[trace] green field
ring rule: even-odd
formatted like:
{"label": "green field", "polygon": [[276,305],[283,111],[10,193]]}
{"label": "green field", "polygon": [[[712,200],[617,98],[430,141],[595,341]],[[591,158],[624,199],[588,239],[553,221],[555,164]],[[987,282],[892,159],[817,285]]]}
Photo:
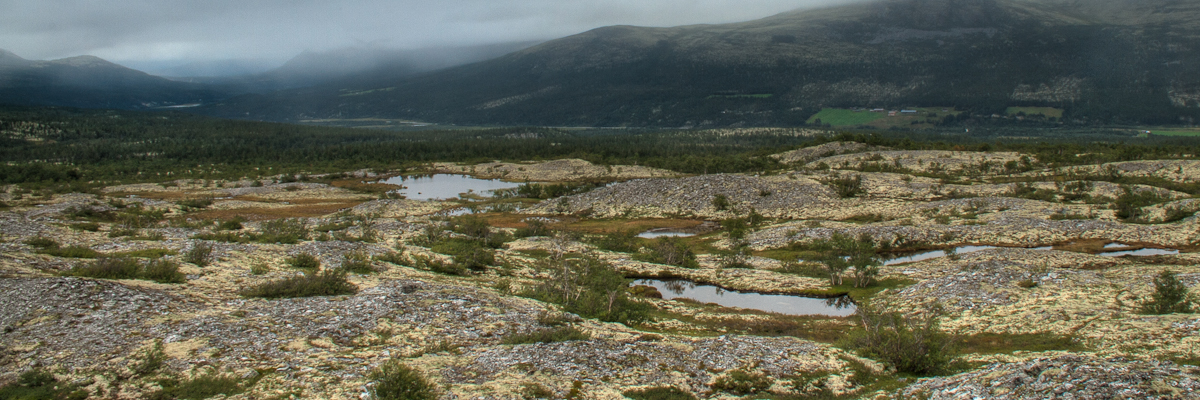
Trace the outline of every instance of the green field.
{"label": "green field", "polygon": [[823,123],[829,124],[833,126],[854,126],[866,124],[887,117],[885,112],[854,111],[845,109],[826,108],[808,119],[807,123],[814,123],[818,118]]}
{"label": "green field", "polygon": [[1007,115],[1016,115],[1020,113],[1024,113],[1024,115],[1042,115],[1048,118],[1061,118],[1064,110],[1050,107],[1009,107],[1005,110]]}
{"label": "green field", "polygon": [[1152,135],[1161,136],[1169,136],[1192,137],[1200,137],[1200,129],[1179,129],[1163,130],[1147,129],[1150,130]]}

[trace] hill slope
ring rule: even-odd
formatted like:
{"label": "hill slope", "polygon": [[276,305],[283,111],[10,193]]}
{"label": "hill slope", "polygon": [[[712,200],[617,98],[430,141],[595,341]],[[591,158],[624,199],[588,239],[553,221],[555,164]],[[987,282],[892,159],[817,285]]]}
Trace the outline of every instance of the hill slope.
{"label": "hill slope", "polygon": [[1193,74],[1200,62],[1200,4],[1171,0],[1044,0],[889,0],[825,9],[793,12],[744,23],[663,28],[606,27],[547,43],[484,62],[404,79],[379,78],[259,96],[243,96],[201,111],[217,115],[272,120],[362,117],[405,118],[452,123],[530,124],[598,126],[686,126],[799,124],[822,107],[954,106],[983,113],[1000,112],[1007,106],[1054,106],[1068,109],[1065,119],[1082,121],[1171,123],[1200,116],[1200,76]]}
{"label": "hill slope", "polygon": [[158,107],[201,102],[221,98],[220,93],[203,85],[175,82],[121,66],[93,56],[82,56],[50,61],[36,61],[26,60],[10,52],[0,50],[0,104],[45,105],[93,108],[110,108],[129,109]]}

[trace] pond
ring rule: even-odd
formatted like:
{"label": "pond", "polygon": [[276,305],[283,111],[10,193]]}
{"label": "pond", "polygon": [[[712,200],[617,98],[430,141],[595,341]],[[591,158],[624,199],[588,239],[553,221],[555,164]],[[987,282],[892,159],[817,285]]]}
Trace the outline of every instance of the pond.
{"label": "pond", "polygon": [[744,308],[790,315],[821,315],[841,317],[855,314],[856,306],[846,296],[828,299],[786,295],[751,293],[726,290],[716,286],[699,284],[684,280],[639,279],[632,284],[656,287],[662,294],[664,299],[686,298],[705,303],[715,303],[722,306]]}
{"label": "pond", "polygon": [[653,229],[641,233],[636,236],[640,238],[653,239],[661,237],[688,237],[695,236],[697,233],[679,231],[671,228],[659,228]]}
{"label": "pond", "polygon": [[1175,255],[1180,253],[1180,251],[1175,249],[1142,248],[1142,249],[1133,250],[1115,251],[1098,253],[1097,255],[1114,257],[1127,256],[1145,256],[1168,255]]}
{"label": "pond", "polygon": [[[887,266],[926,260],[941,257],[948,256],[947,252],[943,250],[934,250],[910,255],[892,258],[884,261],[883,265]],[[994,246],[961,246],[954,249],[954,254],[963,254],[995,248]],[[1038,250],[1048,250],[1051,248],[1035,248]]]}
{"label": "pond", "polygon": [[486,197],[491,196],[495,190],[517,188],[519,183],[504,182],[498,179],[479,179],[464,175],[450,174],[436,174],[421,176],[398,176],[377,182],[402,186],[402,189],[393,192],[403,195],[408,199],[421,200],[448,199],[457,198],[462,194],[471,193]]}

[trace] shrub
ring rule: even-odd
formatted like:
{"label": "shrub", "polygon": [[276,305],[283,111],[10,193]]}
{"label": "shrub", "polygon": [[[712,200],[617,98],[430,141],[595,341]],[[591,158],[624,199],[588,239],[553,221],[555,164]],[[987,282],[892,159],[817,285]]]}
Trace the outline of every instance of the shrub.
{"label": "shrub", "polygon": [[654,388],[639,389],[633,390],[628,390],[622,393],[626,397],[635,400],[696,400],[695,396],[689,393],[674,387],[656,387]]}
{"label": "shrub", "polygon": [[1028,278],[1017,282],[1017,286],[1019,287],[1028,289],[1033,288],[1038,286],[1038,283],[1032,279]]}
{"label": "shrub", "polygon": [[135,236],[139,234],[138,230],[129,228],[114,228],[109,232],[108,237],[112,238],[125,237]]}
{"label": "shrub", "polygon": [[843,343],[844,347],[858,350],[864,356],[880,360],[893,366],[897,371],[921,375],[935,374],[946,371],[951,362],[956,356],[957,349],[953,345],[954,341],[952,337],[940,331],[939,326],[940,309],[935,307],[923,315],[913,316],[906,316],[898,312],[889,312],[870,304],[865,303],[858,306],[857,314],[862,323],[864,329],[853,334]]}
{"label": "shrub", "polygon": [[711,385],[713,389],[739,395],[745,395],[757,393],[764,391],[770,387],[772,383],[771,378],[761,373],[756,373],[741,369],[735,369],[724,375],[717,377]]}
{"label": "shrub", "polygon": [[373,259],[377,261],[381,261],[389,263],[400,266],[408,264],[408,261],[403,257],[402,252],[387,252],[389,253],[375,255]]}
{"label": "shrub", "polygon": [[737,218],[733,219],[728,219],[721,222],[722,227],[727,230],[728,234],[731,239],[740,239],[744,238],[750,227],[746,220],[741,218]]}
{"label": "shrub", "polygon": [[162,340],[156,340],[154,345],[141,352],[131,367],[131,371],[138,376],[147,376],[160,369],[163,365],[167,358]]}
{"label": "shrub", "polygon": [[318,269],[321,265],[320,260],[314,255],[306,253],[301,253],[285,259],[285,263],[294,268],[305,269]]}
{"label": "shrub", "polygon": [[67,275],[103,279],[134,279],[149,280],[161,283],[181,283],[186,282],[186,276],[178,271],[179,265],[174,261],[162,259],[150,260],[144,265],[140,264],[137,260],[129,257],[104,257],[86,265],[78,266],[66,273]]}
{"label": "shrub", "polygon": [[100,228],[100,224],[93,222],[89,222],[85,223],[70,224],[69,227],[74,230],[81,231],[97,232]]}
{"label": "shrub", "polygon": [[60,246],[58,242],[52,239],[41,236],[37,236],[26,240],[24,244],[34,247],[44,249],[52,248],[56,248]]}
{"label": "shrub", "polygon": [[186,282],[186,276],[179,271],[179,264],[175,261],[163,259],[155,259],[148,262],[139,275],[139,279],[151,280],[160,283],[182,283]]}
{"label": "shrub", "polygon": [[200,198],[196,199],[187,199],[176,202],[183,210],[188,211],[196,209],[203,209],[211,206],[215,201],[211,198]]}
{"label": "shrub", "polygon": [[698,268],[699,265],[695,258],[695,254],[690,245],[685,239],[677,237],[660,237],[653,243],[651,253],[647,256],[647,261],[663,264],[679,266],[686,268]]}
{"label": "shrub", "polygon": [[39,253],[58,257],[71,258],[96,258],[100,256],[100,253],[87,247],[79,246],[70,246],[63,248],[57,247],[47,248],[37,251]]}
{"label": "shrub", "polygon": [[380,400],[432,400],[437,398],[436,386],[430,382],[418,371],[405,365],[400,360],[389,360],[368,374],[367,379],[376,383],[372,389],[372,398]]}
{"label": "shrub", "polygon": [[255,262],[250,267],[250,273],[253,275],[264,275],[270,271],[270,267],[264,262]]}
{"label": "shrub", "polygon": [[29,400],[43,399],[64,400],[82,400],[89,398],[89,393],[75,385],[67,382],[59,382],[52,373],[39,369],[33,369],[21,374],[16,381],[7,385],[0,387],[0,399]]}
{"label": "shrub", "polygon": [[837,195],[841,198],[851,198],[856,197],[864,193],[862,186],[862,178],[859,174],[852,177],[838,177],[830,179],[824,182],[832,187]]}
{"label": "shrub", "polygon": [[275,298],[288,298],[318,296],[330,296],[352,294],[357,293],[357,286],[347,281],[345,271],[329,269],[315,273],[310,273],[262,283],[258,285],[243,289],[238,293],[244,297]]}
{"label": "shrub", "polygon": [[375,272],[375,269],[371,265],[371,260],[366,253],[359,251],[354,251],[342,255],[341,268],[349,272],[361,274],[366,274]]}
{"label": "shrub", "polygon": [[534,219],[527,221],[525,227],[519,228],[515,231],[514,236],[521,238],[539,236],[551,236],[551,229],[542,221]]}
{"label": "shrub", "polygon": [[647,314],[646,305],[630,299],[628,289],[630,281],[606,263],[596,258],[586,257],[579,259],[568,259],[558,260],[556,265],[552,266],[551,278],[523,295],[545,301],[562,305],[564,310],[588,318],[597,318],[603,321],[629,323],[639,322],[645,319]]}
{"label": "shrub", "polygon": [[134,279],[138,278],[141,267],[137,261],[131,258],[125,257],[105,257],[85,265],[74,267],[69,273],[70,275],[84,277],[104,279]]}
{"label": "shrub", "polygon": [[732,205],[725,194],[716,194],[713,198],[712,203],[714,207],[717,211],[726,211]]}
{"label": "shrub", "polygon": [[414,255],[412,261],[413,267],[426,270],[437,273],[449,275],[462,276],[470,275],[471,271],[455,263],[448,264],[432,258],[418,255]]}
{"label": "shrub", "polygon": [[562,326],[557,328],[537,330],[524,334],[514,334],[507,336],[502,339],[502,343],[510,345],[541,343],[547,343],[582,340],[590,340],[590,335],[571,326]]}
{"label": "shrub", "polygon": [[211,262],[213,250],[213,245],[203,242],[197,242],[183,255],[183,260],[202,268],[208,266]]}
{"label": "shrub", "polygon": [[1164,270],[1154,280],[1155,292],[1145,301],[1141,305],[1140,313],[1155,315],[1177,313],[1191,313],[1195,311],[1196,300],[1189,292],[1187,287],[1177,277],[1173,271]]}
{"label": "shrub", "polygon": [[601,249],[611,251],[628,253],[637,251],[640,247],[637,237],[637,231],[627,230],[629,231],[619,231],[601,235],[590,240],[591,243]]}
{"label": "shrub", "polygon": [[261,233],[254,239],[261,243],[270,243],[293,244],[308,238],[308,232],[305,221],[297,218],[298,219],[280,219],[264,222],[261,226]]}
{"label": "shrub", "polygon": [[220,395],[233,396],[244,392],[246,388],[242,386],[239,379],[232,376],[212,374],[194,376],[190,379],[181,381],[177,379],[164,379],[156,382],[162,387],[159,391],[149,394],[147,398],[151,400],[198,399],[204,399]]}
{"label": "shrub", "polygon": [[242,222],[246,221],[242,217],[238,216],[230,220],[224,221],[219,224],[218,227],[219,230],[240,230],[244,228]]}
{"label": "shrub", "polygon": [[1116,210],[1116,217],[1129,221],[1139,221],[1144,219],[1144,207],[1169,200],[1152,190],[1140,190],[1136,191],[1130,187],[1122,187],[1124,193],[1116,199],[1111,207]]}
{"label": "shrub", "polygon": [[192,236],[192,239],[205,240],[230,243],[247,243],[255,239],[247,235],[231,232],[218,232],[216,233],[205,233]]}

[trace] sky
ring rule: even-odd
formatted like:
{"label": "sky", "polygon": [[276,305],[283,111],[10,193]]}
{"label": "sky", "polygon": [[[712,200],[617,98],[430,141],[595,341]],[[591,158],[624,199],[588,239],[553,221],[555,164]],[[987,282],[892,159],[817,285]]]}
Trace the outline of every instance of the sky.
{"label": "sky", "polygon": [[127,65],[166,65],[215,60],[255,60],[261,63],[280,64],[304,51],[321,51],[352,46],[409,49],[553,39],[608,25],[669,26],[703,23],[725,23],[756,19],[800,8],[811,8],[849,2],[845,0],[400,0],[0,0],[0,47],[27,59],[42,60],[82,55],[93,55]]}

